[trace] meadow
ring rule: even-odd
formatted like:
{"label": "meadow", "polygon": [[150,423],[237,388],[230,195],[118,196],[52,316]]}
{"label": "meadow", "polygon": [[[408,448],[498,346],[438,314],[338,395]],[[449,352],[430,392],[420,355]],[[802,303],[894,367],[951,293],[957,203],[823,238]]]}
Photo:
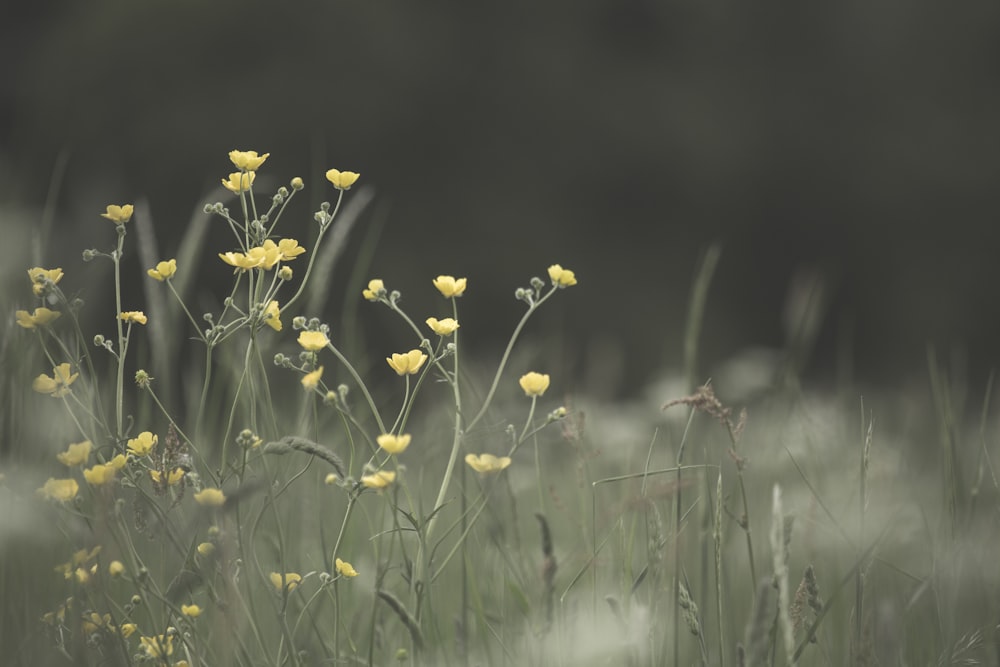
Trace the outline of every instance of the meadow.
{"label": "meadow", "polygon": [[[925,385],[878,396],[810,389],[787,363],[748,392],[726,378],[695,378],[700,325],[719,254],[709,248],[692,280],[682,370],[627,404],[605,404],[582,395],[546,367],[533,315],[569,290],[587,291],[587,277],[557,263],[505,276],[453,276],[434,266],[402,285],[387,284],[364,256],[350,258],[354,300],[330,321],[319,310],[352,215],[349,203],[364,175],[330,168],[321,184],[291,178],[274,193],[253,188],[268,155],[233,150],[225,202],[207,204],[172,257],[158,257],[129,202],[108,205],[105,232],[81,257],[105,267],[112,290],[83,299],[73,271],[46,264],[24,267],[3,334],[3,457],[0,461],[0,654],[8,665],[296,666],[319,665],[996,665],[1000,659],[997,448],[993,382],[968,388],[955,368],[928,348]],[[485,281],[506,281],[523,310],[492,354],[466,355],[462,306]],[[309,240],[283,234],[287,205],[306,187],[323,188],[330,200],[313,213]],[[197,262],[221,262],[233,270],[230,288],[214,294],[184,272]],[[411,344],[383,350],[368,331],[395,326]],[[203,248],[207,220],[232,232],[225,247]],[[434,293],[436,312],[409,312],[406,295]],[[125,272],[122,259],[137,253],[147,264],[140,276]]]}

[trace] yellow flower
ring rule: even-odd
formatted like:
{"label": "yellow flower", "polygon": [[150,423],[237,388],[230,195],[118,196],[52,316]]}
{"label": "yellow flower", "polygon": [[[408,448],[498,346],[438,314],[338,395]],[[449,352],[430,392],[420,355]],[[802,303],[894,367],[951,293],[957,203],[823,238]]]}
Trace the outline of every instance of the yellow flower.
{"label": "yellow flower", "polygon": [[147,270],[147,274],[151,277],[161,282],[172,277],[176,272],[176,259],[172,259],[159,262],[154,269]]}
{"label": "yellow flower", "polygon": [[295,190],[300,190],[304,188],[304,180],[300,177],[294,177],[290,182],[291,187]]}
{"label": "yellow flower", "polygon": [[294,590],[301,581],[302,577],[298,573],[290,572],[283,575],[276,572],[271,572],[269,576],[272,584],[279,592],[283,591],[286,587],[288,591]]}
{"label": "yellow flower", "polygon": [[139,434],[136,438],[127,440],[127,449],[132,453],[140,457],[148,455],[158,442],[158,437],[147,430]]}
{"label": "yellow flower", "polygon": [[57,459],[66,466],[71,467],[81,465],[86,463],[92,448],[92,443],[88,440],[78,443],[70,444],[67,451],[57,454]]}
{"label": "yellow flower", "polygon": [[367,289],[363,290],[362,294],[365,299],[373,302],[378,300],[380,292],[384,292],[385,288],[383,280],[379,279],[374,279],[369,281]]}
{"label": "yellow flower", "polygon": [[59,479],[49,478],[45,484],[37,490],[38,494],[47,499],[62,502],[67,502],[75,498],[79,490],[79,486],[76,480],[71,478],[67,479]]}
{"label": "yellow flower", "polygon": [[458,297],[463,295],[467,285],[467,278],[456,279],[452,276],[442,275],[433,280],[434,286],[439,290],[441,294],[447,298]]}
{"label": "yellow flower", "polygon": [[83,474],[86,481],[93,486],[100,486],[113,481],[117,472],[117,468],[109,464],[99,464],[87,469],[83,469]]}
{"label": "yellow flower", "polygon": [[230,173],[228,179],[221,179],[221,182],[225,188],[234,193],[241,193],[249,190],[255,179],[255,172],[238,172]]}
{"label": "yellow flower", "polygon": [[220,489],[214,488],[206,488],[199,492],[194,494],[194,498],[197,503],[204,506],[213,506],[217,507],[223,505],[226,499],[225,495]]}
{"label": "yellow flower", "polygon": [[173,635],[156,635],[158,636],[146,637],[144,636],[140,637],[140,644],[147,657],[152,658],[164,658],[173,655]]}
{"label": "yellow flower", "polygon": [[323,332],[319,331],[302,331],[298,337],[297,341],[304,350],[311,351],[317,351],[323,348],[328,344],[329,340]]}
{"label": "yellow flower", "polygon": [[574,272],[570,270],[564,269],[556,263],[548,268],[548,273],[553,284],[558,287],[566,287],[578,284],[577,283]]}
{"label": "yellow flower", "polygon": [[118,454],[105,464],[117,470],[120,470],[126,466],[127,460],[126,456],[123,454]]}
{"label": "yellow flower", "polygon": [[380,470],[368,475],[362,476],[360,481],[365,487],[376,489],[383,489],[395,482],[396,477],[396,473],[392,471],[388,471]]}
{"label": "yellow flower", "polygon": [[44,307],[39,307],[34,309],[33,313],[29,313],[25,310],[18,310],[15,312],[17,324],[26,329],[33,329],[37,327],[45,326],[61,316],[61,313],[49,309]]}
{"label": "yellow flower", "polygon": [[46,289],[47,284],[56,284],[63,278],[63,272],[61,268],[51,269],[45,269],[37,267],[28,270],[29,279],[31,280],[33,294],[37,296],[42,296]]}
{"label": "yellow flower", "polygon": [[117,577],[124,573],[125,569],[124,565],[121,561],[115,560],[109,564],[108,569],[109,574],[113,577]]}
{"label": "yellow flower", "polygon": [[317,387],[323,373],[323,366],[320,366],[319,368],[303,376],[301,380],[302,387],[307,390],[312,390]]}
{"label": "yellow flower", "polygon": [[144,326],[147,322],[147,318],[142,311],[125,311],[120,314],[120,318],[124,321],[131,323],[137,323]]}
{"label": "yellow flower", "polygon": [[335,473],[328,473],[325,478],[323,482],[327,485],[333,485],[337,483],[338,477]]}
{"label": "yellow flower", "polygon": [[92,612],[89,614],[85,614],[82,620],[81,628],[85,635],[90,635],[105,627],[109,628],[113,630],[114,628],[111,624],[110,614],[107,613],[102,616],[96,612]]}
{"label": "yellow flower", "polygon": [[137,629],[137,625],[134,623],[125,623],[120,626],[120,633],[123,638],[127,638],[134,634]]}
{"label": "yellow flower", "polygon": [[258,169],[269,156],[268,152],[259,157],[257,151],[244,151],[234,150],[229,152],[229,157],[233,164],[239,169],[252,172]]}
{"label": "yellow flower", "polygon": [[391,454],[397,454],[401,453],[409,446],[411,439],[411,434],[405,434],[396,435],[388,434],[382,434],[375,438],[380,448]]}
{"label": "yellow flower", "polygon": [[[183,478],[185,471],[181,468],[176,468],[167,474],[167,485],[170,486],[176,485]],[[152,480],[157,484],[162,484],[162,475],[160,471],[156,470],[150,470],[149,473]]]}
{"label": "yellow flower", "polygon": [[283,325],[280,319],[280,311],[278,301],[272,299],[265,309],[264,314],[266,324],[276,331],[282,331]]}
{"label": "yellow flower", "polygon": [[519,384],[525,392],[527,396],[540,396],[544,394],[548,387],[550,382],[550,378],[548,374],[542,374],[535,372],[530,372],[519,378]]}
{"label": "yellow flower", "polygon": [[195,618],[199,616],[202,612],[201,608],[196,604],[189,605],[182,605],[181,608],[182,614],[191,618]]}
{"label": "yellow flower", "polygon": [[358,573],[350,563],[342,560],[337,557],[335,561],[336,571],[344,577],[354,577],[358,576]]}
{"label": "yellow flower", "polygon": [[433,317],[431,317],[426,320],[426,324],[436,333],[440,336],[449,336],[460,326],[457,321],[452,318],[446,318],[439,320]]}
{"label": "yellow flower", "polygon": [[293,260],[298,256],[306,252],[305,248],[299,245],[297,240],[289,238],[279,240],[277,247],[281,261],[289,261]]}
{"label": "yellow flower", "polygon": [[208,556],[214,553],[215,549],[215,545],[210,542],[201,542],[197,547],[198,553],[202,556]]}
{"label": "yellow flower", "polygon": [[249,250],[246,255],[246,261],[249,263],[255,263],[254,266],[259,266],[267,270],[271,269],[280,261],[280,253],[276,244],[268,238],[262,246],[254,247]]}
{"label": "yellow flower", "polygon": [[349,190],[352,185],[358,180],[360,174],[348,171],[340,171],[335,169],[331,169],[326,172],[326,177],[337,190]]}
{"label": "yellow flower", "polygon": [[120,205],[108,205],[105,213],[101,214],[101,216],[114,222],[117,224],[123,224],[129,221],[133,214],[134,207],[130,204]]}
{"label": "yellow flower", "polygon": [[414,349],[404,354],[394,354],[386,360],[389,365],[400,376],[408,374],[412,375],[417,373],[428,357],[418,349]]}
{"label": "yellow flower", "polygon": [[483,455],[468,454],[465,458],[466,463],[477,472],[484,474],[498,473],[510,465],[511,461],[510,457],[497,457],[491,454],[481,454]]}
{"label": "yellow flower", "polygon": [[70,363],[63,363],[53,369],[53,377],[42,374],[35,378],[32,385],[33,390],[39,393],[48,394],[54,397],[62,397],[70,393],[69,386],[78,378],[78,373],[70,373]]}

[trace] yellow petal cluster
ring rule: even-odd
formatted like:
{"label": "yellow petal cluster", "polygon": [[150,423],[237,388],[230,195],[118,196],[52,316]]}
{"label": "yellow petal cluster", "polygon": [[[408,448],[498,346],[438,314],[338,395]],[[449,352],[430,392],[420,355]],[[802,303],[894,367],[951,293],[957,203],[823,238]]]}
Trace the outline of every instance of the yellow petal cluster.
{"label": "yellow petal cluster", "polygon": [[78,378],[78,373],[70,373],[71,367],[69,363],[63,363],[53,369],[53,377],[42,374],[35,378],[32,384],[33,390],[39,393],[47,394],[57,398],[62,397],[70,393],[69,386]]}
{"label": "yellow petal cluster", "polygon": [[155,268],[147,270],[147,274],[158,281],[162,282],[172,277],[176,272],[177,267],[175,258],[170,260],[158,262]]}
{"label": "yellow petal cluster", "polygon": [[402,354],[394,353],[391,357],[387,357],[386,361],[395,372],[401,376],[408,374],[416,374],[428,358],[420,349],[413,349],[406,353]]}
{"label": "yellow petal cluster", "polygon": [[37,493],[44,498],[61,502],[67,502],[75,498],[79,491],[79,486],[77,481],[71,478],[67,479],[59,479],[49,478],[43,486],[37,489]]}
{"label": "yellow petal cluster", "polygon": [[374,279],[369,281],[367,289],[363,290],[362,294],[365,299],[373,302],[378,300],[380,293],[384,292],[385,288],[383,280],[379,279]]}
{"label": "yellow petal cluster", "polygon": [[144,636],[140,637],[140,645],[147,657],[156,659],[157,658],[161,659],[172,655],[174,650],[173,643],[173,635],[157,635],[149,637]]}
{"label": "yellow petal cluster", "polygon": [[434,285],[444,297],[449,298],[462,296],[466,289],[467,283],[467,278],[461,278],[457,279],[452,276],[444,275],[440,275],[432,281]]}
{"label": "yellow petal cluster", "polygon": [[302,578],[298,573],[290,572],[283,574],[275,572],[271,572],[269,576],[272,585],[280,592],[287,588],[288,592],[292,590],[301,582]]}
{"label": "yellow petal cluster", "polygon": [[114,465],[108,464],[98,464],[90,468],[82,470],[85,479],[90,485],[97,486],[108,484],[114,480],[118,469]]}
{"label": "yellow petal cluster", "polygon": [[409,446],[411,439],[411,434],[405,434],[395,435],[391,434],[381,434],[375,439],[380,448],[391,454],[397,454],[401,453]]}
{"label": "yellow petal cluster", "polygon": [[200,607],[196,604],[187,605],[183,604],[181,607],[182,614],[191,618],[195,618],[201,615],[202,611]]}
{"label": "yellow petal cluster", "polygon": [[109,564],[108,569],[110,576],[115,577],[121,576],[125,572],[125,566],[121,561],[115,560]]}
{"label": "yellow petal cluster", "polygon": [[37,327],[45,326],[61,316],[61,313],[49,309],[44,307],[38,307],[31,313],[25,310],[17,310],[15,313],[17,324],[26,329],[33,329]]}
{"label": "yellow petal cluster", "polygon": [[349,578],[358,576],[358,573],[350,563],[342,560],[340,558],[336,558],[335,562],[336,570],[341,575]]}
{"label": "yellow petal cluster", "polygon": [[301,347],[307,351],[317,351],[324,348],[328,344],[329,340],[323,331],[302,331],[298,337],[297,341]]}
{"label": "yellow petal cluster", "polygon": [[326,172],[326,177],[337,190],[349,190],[352,185],[358,180],[360,174],[348,171],[340,171],[336,169],[331,169]]}
{"label": "yellow petal cluster", "polygon": [[265,323],[275,331],[282,331],[283,325],[280,319],[280,310],[278,301],[272,299],[268,304],[264,312]]}
{"label": "yellow petal cluster", "polygon": [[132,204],[126,204],[124,205],[108,205],[106,208],[106,213],[102,213],[101,216],[114,222],[117,224],[123,224],[129,221],[133,214],[134,208]]}
{"label": "yellow petal cluster", "polygon": [[201,491],[193,495],[194,499],[199,505],[216,507],[221,506],[225,503],[226,498],[222,490],[215,488],[206,488]]}
{"label": "yellow petal cluster", "polygon": [[62,278],[64,274],[61,268],[49,269],[45,269],[37,267],[28,270],[28,274],[31,281],[33,294],[41,297],[44,293],[48,284],[57,284]]}
{"label": "yellow petal cluster", "polygon": [[360,481],[365,487],[376,489],[383,489],[395,482],[396,474],[394,471],[388,471],[380,470],[370,474],[362,476]]}
{"label": "yellow petal cluster", "polygon": [[127,441],[127,449],[133,454],[140,457],[147,456],[152,450],[158,442],[158,436],[148,431],[140,432],[137,437]]}
{"label": "yellow petal cluster", "polygon": [[482,455],[468,454],[465,458],[466,463],[477,472],[484,474],[498,473],[510,465],[511,461],[510,456],[498,457],[487,453]]}
{"label": "yellow petal cluster", "polygon": [[301,382],[303,388],[309,391],[316,389],[319,383],[323,373],[323,366],[320,367],[302,377]]}
{"label": "yellow petal cluster", "polygon": [[125,311],[120,314],[120,318],[124,321],[130,323],[136,323],[144,326],[147,322],[147,318],[142,311]]}
{"label": "yellow petal cluster", "polygon": [[221,179],[222,185],[228,190],[234,193],[238,194],[249,190],[255,179],[255,172],[238,172],[230,173],[228,179]]}
{"label": "yellow petal cluster", "polygon": [[[167,473],[166,485],[173,486],[179,483],[186,472],[181,468],[177,468]],[[162,473],[158,470],[150,470],[149,472],[150,476],[154,483],[158,484],[162,484]]]}
{"label": "yellow petal cluster", "polygon": [[549,374],[542,374],[535,372],[530,372],[519,378],[519,383],[527,396],[539,396],[543,395],[549,386],[550,378]]}
{"label": "yellow petal cluster", "polygon": [[548,273],[553,285],[560,287],[566,287],[576,285],[577,281],[573,271],[565,269],[558,264],[554,264],[548,268]]}
{"label": "yellow petal cluster", "polygon": [[269,152],[259,156],[257,151],[244,151],[234,150],[229,152],[229,157],[236,168],[250,172],[256,171],[269,156]]}
{"label": "yellow petal cluster", "polygon": [[79,443],[70,444],[67,451],[57,454],[57,459],[66,466],[71,467],[82,465],[86,463],[89,457],[92,447],[91,441],[87,440]]}
{"label": "yellow petal cluster", "polygon": [[436,333],[440,336],[449,336],[460,326],[456,320],[452,318],[446,318],[439,320],[433,317],[431,317],[426,320],[426,324]]}

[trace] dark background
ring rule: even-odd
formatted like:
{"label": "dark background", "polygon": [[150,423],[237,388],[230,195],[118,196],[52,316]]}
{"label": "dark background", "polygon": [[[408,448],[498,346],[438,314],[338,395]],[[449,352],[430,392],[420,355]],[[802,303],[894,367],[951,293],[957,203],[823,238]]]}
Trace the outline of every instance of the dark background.
{"label": "dark background", "polygon": [[[749,347],[782,347],[789,334],[782,321],[790,295],[818,277],[829,295],[805,376],[824,383],[843,370],[862,384],[894,386],[903,375],[924,374],[926,343],[964,352],[976,380],[996,363],[1000,324],[995,307],[1000,109],[1000,3],[860,0],[838,2],[575,0],[492,3],[424,2],[172,2],[5,3],[0,20],[0,200],[7,210],[41,210],[60,159],[66,160],[49,257],[77,271],[79,250],[109,238],[108,223],[96,215],[108,204],[148,199],[164,257],[172,256],[193,208],[224,197],[215,184],[231,170],[226,153],[235,148],[271,153],[260,182],[273,188],[299,174],[308,188],[282,233],[308,240],[313,209],[336,194],[321,177],[328,167],[358,171],[383,205],[385,226],[369,274],[404,290],[416,316],[435,306],[429,280],[441,272],[470,278],[462,322],[485,349],[500,345],[521,310],[512,291],[555,261],[576,271],[581,284],[565,293],[532,330],[564,344],[555,368],[605,396],[626,395],[681,365],[681,340],[690,287],[699,256],[714,241],[723,251],[706,312],[701,372]],[[203,266],[204,280],[229,278],[213,247]]]}

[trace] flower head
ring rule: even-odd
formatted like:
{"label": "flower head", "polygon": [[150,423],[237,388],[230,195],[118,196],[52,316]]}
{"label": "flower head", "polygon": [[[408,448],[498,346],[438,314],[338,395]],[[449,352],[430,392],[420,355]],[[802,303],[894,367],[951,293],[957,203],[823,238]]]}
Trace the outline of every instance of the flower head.
{"label": "flower head", "polygon": [[396,435],[388,434],[382,434],[375,438],[380,448],[391,454],[397,454],[401,453],[409,446],[411,439],[411,434],[405,434]]}
{"label": "flower head", "polygon": [[460,326],[456,320],[452,318],[446,318],[439,320],[433,317],[431,317],[426,320],[426,324],[437,334],[440,336],[449,336]]}
{"label": "flower head", "polygon": [[337,190],[349,190],[352,185],[358,180],[360,174],[348,171],[340,171],[335,169],[331,169],[326,172],[326,177]]}
{"label": "flower head", "polygon": [[115,560],[109,564],[108,569],[109,574],[113,577],[117,577],[121,575],[125,572],[125,566],[121,561]]}
{"label": "flower head", "polygon": [[385,288],[383,280],[379,279],[374,279],[369,281],[367,289],[363,290],[362,294],[365,299],[374,302],[378,300],[381,293],[385,293]]}
{"label": "flower head", "polygon": [[97,486],[108,484],[114,480],[117,472],[117,468],[110,464],[99,464],[87,469],[82,470],[85,479],[90,485]]}
{"label": "flower head", "polygon": [[255,173],[251,171],[249,172],[238,172],[230,173],[228,179],[221,179],[222,185],[231,192],[238,194],[249,190],[255,179]]}
{"label": "flower head", "polygon": [[144,636],[140,637],[140,646],[148,658],[164,658],[173,655],[173,635],[160,635],[149,637]]}
{"label": "flower head", "polygon": [[134,208],[132,204],[126,204],[124,205],[108,205],[106,209],[106,213],[102,213],[101,216],[114,222],[117,224],[124,224],[129,221],[133,214]]}
{"label": "flower head", "polygon": [[130,323],[136,323],[144,326],[147,322],[147,318],[142,311],[125,311],[120,314],[120,318],[124,321]]}
{"label": "flower head", "polygon": [[529,372],[519,378],[519,383],[527,396],[540,396],[544,394],[548,387],[550,382],[550,376],[547,374],[542,374],[535,372]]}
{"label": "flower head", "polygon": [[281,259],[278,247],[272,240],[266,239],[262,246],[254,247],[249,249],[246,254],[246,261],[250,262],[267,270],[272,269]]}
{"label": "flower head", "polygon": [[302,331],[299,335],[297,340],[300,346],[307,351],[315,352],[325,347],[330,342],[326,335],[321,331]]}
{"label": "flower head", "polygon": [[[173,486],[179,483],[184,476],[185,472],[184,469],[178,467],[167,473],[166,484],[168,486]],[[150,470],[149,473],[151,478],[156,485],[163,485],[163,476],[160,470]]]}
{"label": "flower head", "polygon": [[158,441],[158,436],[148,431],[140,432],[137,437],[127,441],[127,449],[133,454],[140,457],[147,456],[154,448]]}
{"label": "flower head", "polygon": [[243,271],[258,267],[265,261],[264,253],[260,253],[255,255],[250,253],[234,252],[230,251],[225,253],[219,253],[218,256],[226,263]]}
{"label": "flower head", "polygon": [[318,385],[323,373],[323,366],[320,366],[319,368],[305,375],[301,378],[301,383],[304,389],[308,391],[314,390]]}
{"label": "flower head", "polygon": [[342,560],[340,558],[336,558],[335,562],[336,570],[341,575],[349,578],[358,576],[358,573],[350,563]]}
{"label": "flower head", "polygon": [[183,604],[181,607],[182,614],[191,618],[195,618],[201,615],[202,611],[200,607],[196,604],[187,605]]}
{"label": "flower head", "polygon": [[269,156],[268,152],[259,157],[257,151],[244,151],[234,150],[229,152],[229,157],[233,164],[239,169],[252,172],[257,170]]}
{"label": "flower head", "polygon": [[214,553],[216,546],[211,542],[203,542],[197,545],[197,550],[200,556],[206,557]]}
{"label": "flower head", "polygon": [[194,499],[199,505],[216,507],[221,506],[225,503],[226,498],[222,490],[215,488],[206,488],[201,491],[193,495]]}
{"label": "flower head", "polygon": [[414,349],[404,354],[400,354],[396,353],[385,359],[391,368],[400,376],[408,374],[412,375],[417,373],[428,357],[420,349]]}
{"label": "flower head", "polygon": [[272,585],[280,592],[286,589],[289,591],[293,590],[301,582],[302,578],[298,573],[290,572],[282,574],[275,572],[271,572],[269,576]]}
{"label": "flower head", "polygon": [[31,329],[48,325],[53,321],[61,316],[60,312],[51,310],[44,307],[38,307],[31,313],[25,310],[17,310],[15,314],[18,325],[26,329]]}
{"label": "flower head", "polygon": [[43,486],[37,489],[37,493],[48,500],[53,500],[61,502],[67,502],[75,498],[79,491],[79,486],[77,481],[71,478],[67,479],[59,479],[49,478]]}
{"label": "flower head", "polygon": [[574,272],[570,270],[564,269],[556,263],[548,268],[548,273],[553,285],[560,287],[566,287],[576,285],[577,283]]}
{"label": "flower head", "polygon": [[33,294],[37,296],[41,296],[45,293],[48,286],[57,284],[63,278],[63,272],[61,268],[51,269],[45,269],[37,267],[28,270],[28,274],[31,281]]}
{"label": "flower head", "polygon": [[368,475],[363,475],[360,480],[363,485],[369,488],[378,489],[383,489],[395,482],[397,472],[391,471],[380,470]]}
{"label": "flower head", "polygon": [[42,374],[35,378],[32,384],[33,390],[37,392],[50,395],[57,398],[62,397],[70,393],[69,386],[78,378],[78,373],[70,373],[71,368],[69,363],[63,363],[53,369],[53,377]]}
{"label": "flower head", "polygon": [[440,275],[432,281],[434,285],[444,297],[449,298],[462,296],[467,286],[467,278],[461,278],[457,279],[452,276]]}
{"label": "flower head", "polygon": [[92,443],[88,440],[78,443],[70,444],[67,451],[57,454],[57,459],[66,466],[71,467],[82,465],[86,463],[92,448]]}
{"label": "flower head", "polygon": [[277,247],[279,254],[280,261],[289,261],[293,260],[298,256],[306,252],[305,248],[299,245],[297,240],[289,238],[279,240]]}
{"label": "flower head", "polygon": [[280,311],[278,301],[272,299],[268,304],[264,312],[264,320],[266,324],[276,331],[281,331],[283,327],[280,317]]}
{"label": "flower head", "polygon": [[177,272],[176,259],[170,259],[170,260],[158,262],[155,268],[147,270],[147,275],[148,275],[158,281],[162,282],[172,277]]}
{"label": "flower head", "polygon": [[510,457],[497,457],[491,454],[484,454],[478,455],[472,454],[468,454],[465,458],[466,463],[477,472],[484,474],[498,473],[510,465],[511,461]]}

